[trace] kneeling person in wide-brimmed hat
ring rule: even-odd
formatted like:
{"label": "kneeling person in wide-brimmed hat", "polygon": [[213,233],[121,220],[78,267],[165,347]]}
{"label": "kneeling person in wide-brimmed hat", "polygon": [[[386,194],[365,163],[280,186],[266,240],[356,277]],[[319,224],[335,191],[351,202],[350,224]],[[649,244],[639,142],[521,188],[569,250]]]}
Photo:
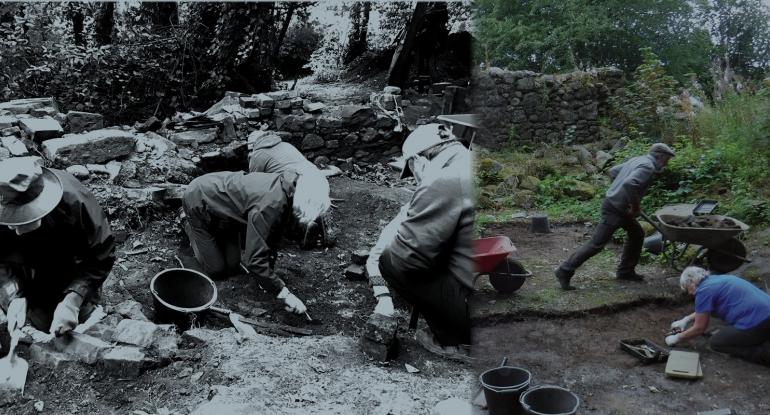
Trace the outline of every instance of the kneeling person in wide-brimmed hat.
{"label": "kneeling person in wide-brimmed hat", "polygon": [[670,328],[679,332],[666,337],[666,343],[670,346],[698,337],[706,331],[712,314],[731,326],[722,328],[710,337],[709,345],[714,350],[770,367],[770,296],[749,282],[733,275],[711,275],[703,268],[693,266],[685,269],[680,278],[680,289],[695,297],[695,312],[672,323]]}
{"label": "kneeling person in wide-brimmed hat", "polygon": [[26,312],[28,322],[39,330],[58,335],[68,332],[89,316],[100,298],[100,288],[113,266],[115,245],[108,221],[102,209],[88,189],[67,172],[43,167],[41,159],[36,157],[10,158],[0,162],[0,224],[4,225],[0,231],[0,306],[9,313]]}
{"label": "kneeling person in wide-brimmed hat", "polygon": [[183,208],[187,218],[185,226],[195,257],[205,273],[216,279],[242,273],[241,263],[264,290],[282,300],[287,310],[299,314],[306,313],[306,308],[302,301],[289,291],[285,284],[274,272],[277,250],[286,227],[296,221],[300,227],[308,227],[320,213],[316,205],[307,203],[307,199],[302,195],[312,190],[313,183],[291,170],[281,174],[265,173],[222,172],[210,173],[194,179],[187,188],[183,197]]}

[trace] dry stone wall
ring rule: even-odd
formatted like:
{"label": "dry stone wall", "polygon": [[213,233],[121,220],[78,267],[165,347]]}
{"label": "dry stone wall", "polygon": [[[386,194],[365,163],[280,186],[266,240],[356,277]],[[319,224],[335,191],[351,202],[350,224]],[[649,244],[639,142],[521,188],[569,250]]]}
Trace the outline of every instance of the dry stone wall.
{"label": "dry stone wall", "polygon": [[585,72],[575,72],[559,75],[546,75],[529,71],[510,71],[496,68],[474,73],[471,88],[471,99],[473,112],[479,115],[480,130],[476,141],[485,148],[496,149],[508,143],[553,143],[557,142],[582,143],[595,141],[599,136],[599,119],[608,113],[608,98],[619,93],[625,84],[622,71],[614,68],[603,68]]}

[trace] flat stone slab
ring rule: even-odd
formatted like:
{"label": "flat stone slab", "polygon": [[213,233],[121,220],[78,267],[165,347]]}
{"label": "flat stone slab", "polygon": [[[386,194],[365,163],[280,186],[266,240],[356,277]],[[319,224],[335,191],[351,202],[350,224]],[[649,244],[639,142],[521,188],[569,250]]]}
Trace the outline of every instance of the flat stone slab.
{"label": "flat stone slab", "polygon": [[218,128],[209,128],[207,129],[197,129],[184,131],[172,134],[170,138],[171,141],[179,145],[197,146],[199,144],[207,143],[215,141],[217,137]]}
{"label": "flat stone slab", "polygon": [[32,98],[12,100],[8,102],[0,103],[0,110],[6,110],[14,114],[28,114],[33,109],[48,107],[58,108],[54,99],[49,97],[45,98]]}
{"label": "flat stone slab", "polygon": [[39,142],[63,136],[64,131],[60,123],[51,117],[47,116],[42,118],[23,118],[19,119],[19,125],[34,141]]}
{"label": "flat stone slab", "polygon": [[63,137],[45,141],[42,145],[43,151],[47,158],[69,164],[98,164],[129,155],[134,150],[136,140],[133,134],[125,131],[109,129],[103,129],[81,134],[68,134]]}
{"label": "flat stone slab", "polygon": [[17,125],[19,120],[15,117],[9,116],[0,116],[0,129],[4,129],[12,127]]}
{"label": "flat stone slab", "polygon": [[1,138],[2,144],[8,150],[12,156],[24,156],[28,154],[28,150],[26,146],[22,141],[17,138],[13,136],[6,136]]}

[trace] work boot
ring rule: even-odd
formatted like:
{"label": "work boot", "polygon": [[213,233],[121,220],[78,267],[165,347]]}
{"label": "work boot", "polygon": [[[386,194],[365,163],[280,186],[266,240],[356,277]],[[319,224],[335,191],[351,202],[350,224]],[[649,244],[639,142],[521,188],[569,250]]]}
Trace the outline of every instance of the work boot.
{"label": "work boot", "polygon": [[570,285],[570,280],[574,274],[564,270],[562,268],[558,268],[555,272],[555,275],[561,287],[561,289],[567,291],[572,290],[576,290],[575,286]]}
{"label": "work boot", "polygon": [[640,274],[637,274],[634,270],[633,272],[627,273],[620,273],[616,274],[617,279],[627,281],[643,282],[645,280],[645,276]]}
{"label": "work boot", "polygon": [[466,363],[470,363],[472,360],[470,353],[469,347],[464,345],[450,346],[442,346],[432,332],[428,328],[417,329],[415,336],[415,340],[425,349],[432,353],[448,359]]}

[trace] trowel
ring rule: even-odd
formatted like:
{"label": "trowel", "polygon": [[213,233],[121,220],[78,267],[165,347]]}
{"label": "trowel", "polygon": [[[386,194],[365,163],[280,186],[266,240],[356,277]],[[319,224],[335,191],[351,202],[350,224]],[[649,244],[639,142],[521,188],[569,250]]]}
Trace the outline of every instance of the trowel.
{"label": "trowel", "polygon": [[9,353],[4,358],[0,359],[0,390],[4,390],[13,393],[17,391],[23,394],[29,365],[27,361],[20,357],[16,356],[15,349],[22,334],[21,327],[25,324],[26,318],[26,300],[13,300],[19,302],[9,306],[8,321],[8,329],[11,335]]}

